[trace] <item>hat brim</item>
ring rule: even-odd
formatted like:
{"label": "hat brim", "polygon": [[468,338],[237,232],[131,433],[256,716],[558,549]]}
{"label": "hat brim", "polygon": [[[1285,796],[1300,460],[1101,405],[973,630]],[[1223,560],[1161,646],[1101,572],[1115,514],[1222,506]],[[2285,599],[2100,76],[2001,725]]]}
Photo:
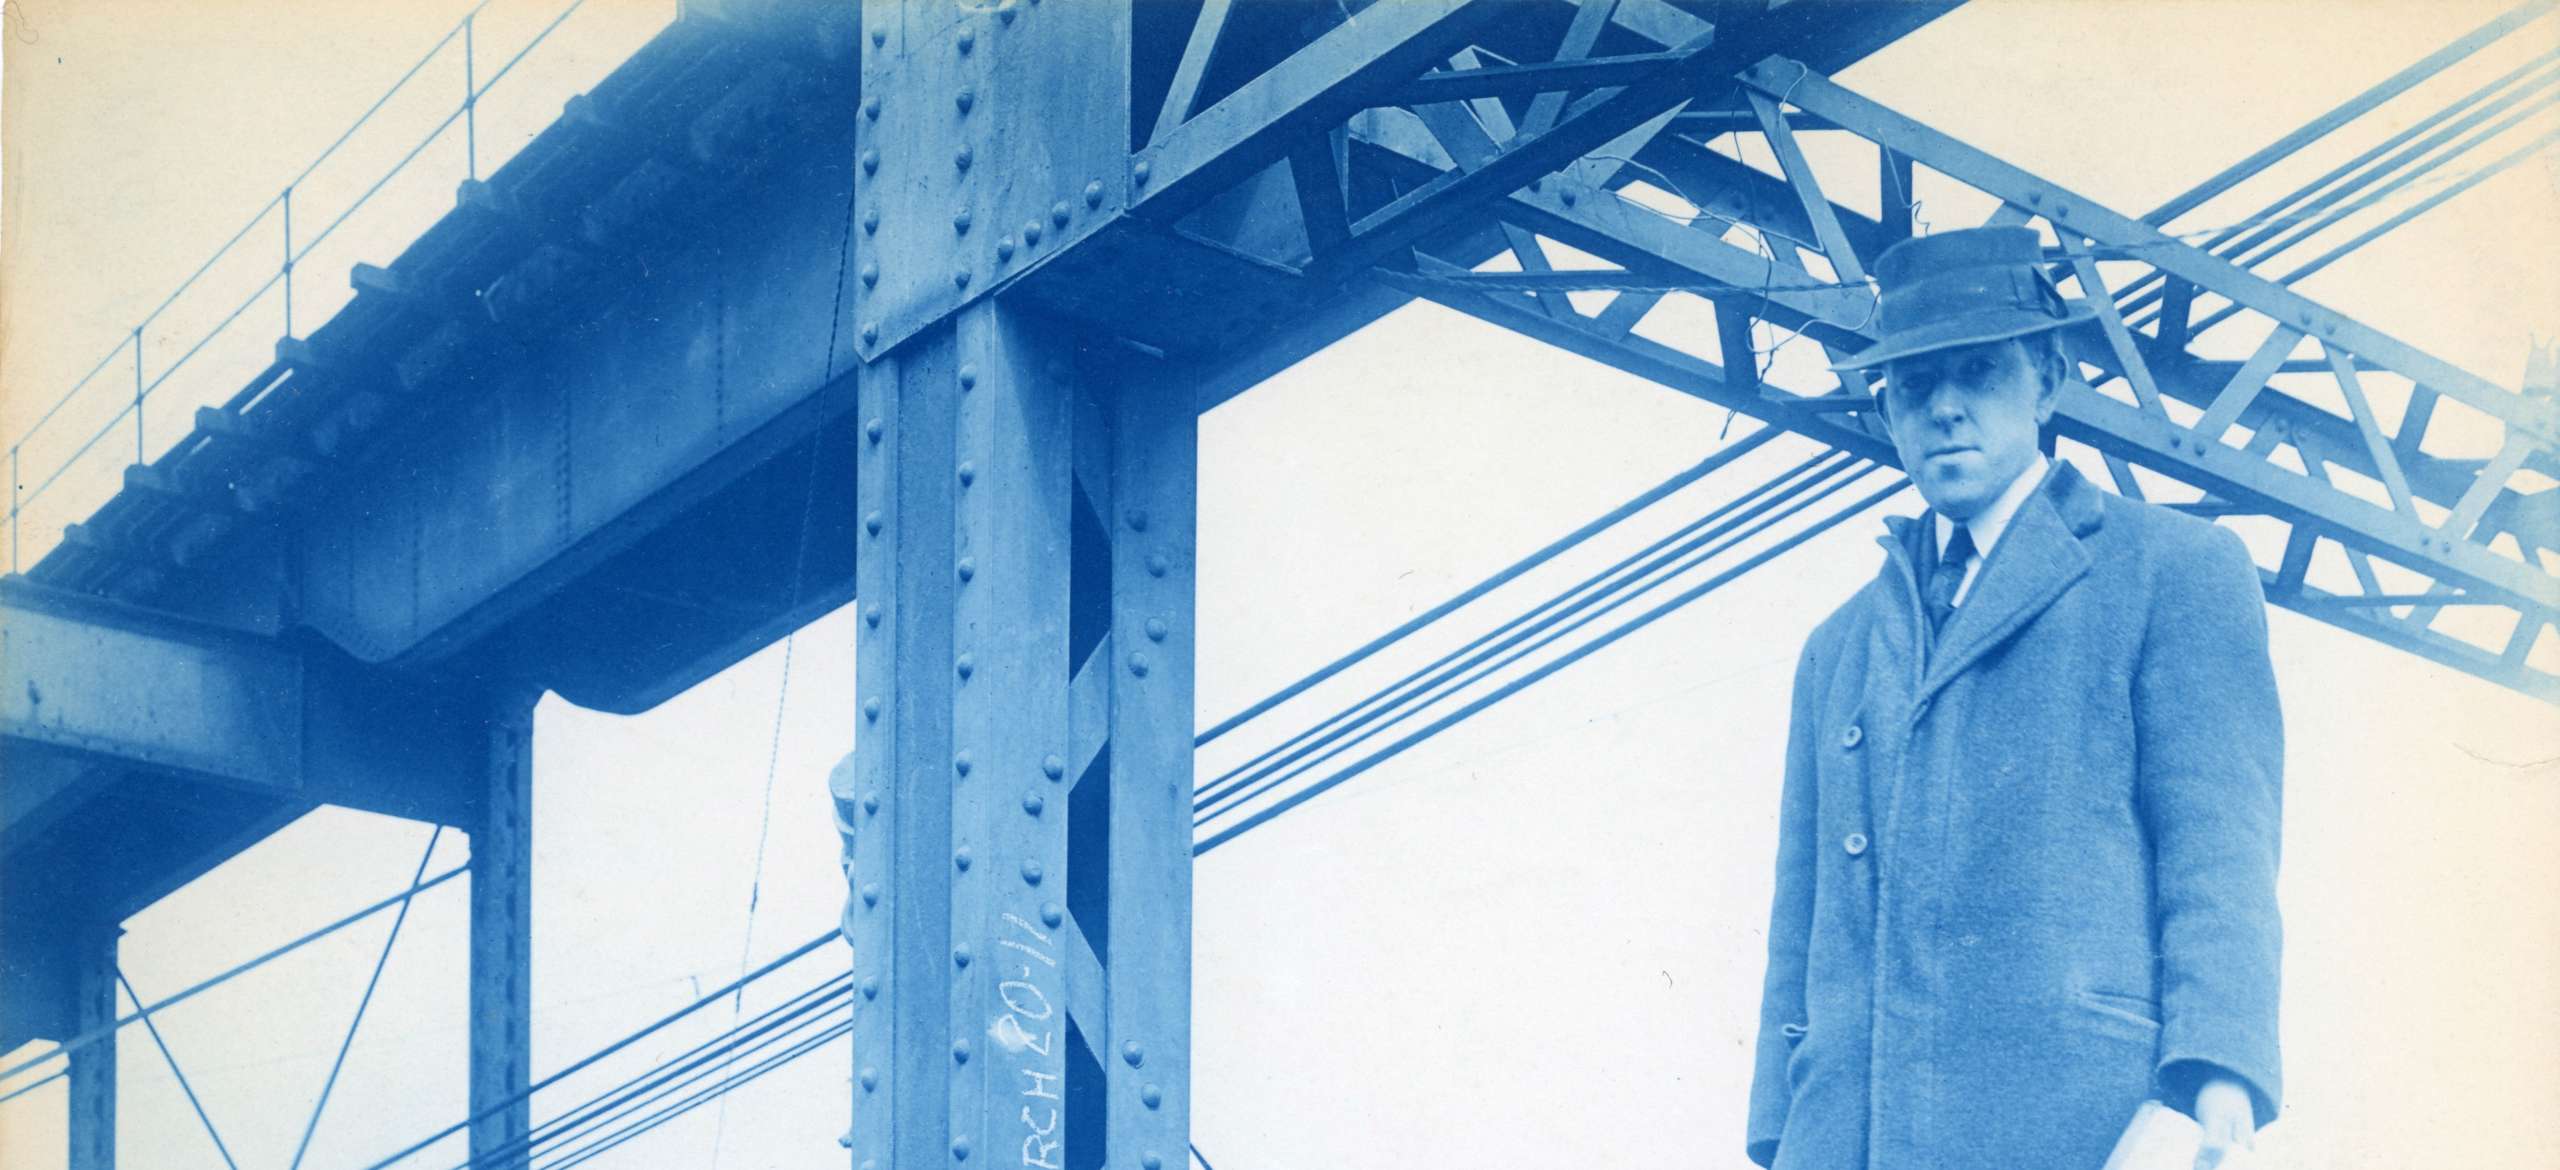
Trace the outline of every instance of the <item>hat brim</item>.
{"label": "hat brim", "polygon": [[1875,368],[1889,362],[1937,351],[2028,336],[2041,332],[2085,325],[2096,320],[2094,307],[2079,299],[2066,302],[2066,316],[2059,318],[2036,312],[2010,311],[1970,314],[1885,336],[1867,348],[1828,367],[1833,371],[1843,373]]}

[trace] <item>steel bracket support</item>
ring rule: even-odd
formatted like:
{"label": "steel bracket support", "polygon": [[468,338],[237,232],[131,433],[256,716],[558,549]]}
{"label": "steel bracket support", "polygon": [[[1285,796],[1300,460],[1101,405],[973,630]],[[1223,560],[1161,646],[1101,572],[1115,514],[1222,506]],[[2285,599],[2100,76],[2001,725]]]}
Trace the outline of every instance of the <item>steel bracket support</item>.
{"label": "steel bracket support", "polygon": [[1068,327],[984,301],[862,370],[856,736],[850,780],[836,792],[851,859],[845,927],[855,955],[853,1164],[878,1169],[982,1162],[1009,1167],[1178,1166],[1187,1158],[1193,402],[1187,388],[1079,367]]}
{"label": "steel bracket support", "polygon": [[469,1144],[474,1170],[516,1170],[528,1164],[525,1140],[531,1123],[530,1097],[532,761],[533,702],[518,695],[491,698],[485,723],[484,800],[480,818],[471,828],[469,948]]}
{"label": "steel bracket support", "polygon": [[[71,1170],[114,1170],[116,1162],[117,1044],[111,1040],[79,1048],[68,1057],[68,1165]],[[119,929],[114,923],[92,924],[73,941],[74,1036],[112,1025],[118,1016],[117,979]]]}

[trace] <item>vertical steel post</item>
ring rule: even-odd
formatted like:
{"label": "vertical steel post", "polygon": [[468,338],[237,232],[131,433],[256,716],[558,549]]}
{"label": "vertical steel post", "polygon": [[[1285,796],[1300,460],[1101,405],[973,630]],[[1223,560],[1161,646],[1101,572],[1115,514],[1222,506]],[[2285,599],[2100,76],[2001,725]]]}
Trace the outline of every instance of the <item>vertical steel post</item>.
{"label": "vertical steel post", "polygon": [[469,955],[469,1073],[470,1147],[475,1170],[510,1170],[528,1164],[521,1142],[530,1127],[530,894],[533,701],[518,695],[494,699],[487,726],[483,804],[479,821],[471,835]]}
{"label": "vertical steel post", "polygon": [[1110,630],[1101,645],[1113,657],[1107,746],[1100,754],[1109,775],[1085,780],[1109,783],[1108,865],[1109,948],[1105,994],[1108,1145],[1113,1163],[1145,1170],[1188,1166],[1188,1135],[1193,807],[1196,416],[1188,386],[1139,367],[1123,369],[1103,410],[1110,421],[1112,460],[1108,499],[1099,508],[1110,536]]}
{"label": "vertical steel post", "polygon": [[[110,1037],[76,1050],[68,1057],[68,1170],[113,1170],[116,1162],[117,1038]],[[80,1036],[113,1024],[117,1018],[118,926],[108,923],[85,932],[75,945],[73,982],[74,1006],[70,1035]]]}
{"label": "vertical steel post", "polygon": [[857,704],[848,936],[854,948],[854,1165],[872,1170],[981,1162],[1008,1167],[1179,1166],[1187,1151],[1193,418],[1188,396],[1163,387],[1093,387],[1070,353],[1072,330],[983,302],[863,370],[860,394]]}

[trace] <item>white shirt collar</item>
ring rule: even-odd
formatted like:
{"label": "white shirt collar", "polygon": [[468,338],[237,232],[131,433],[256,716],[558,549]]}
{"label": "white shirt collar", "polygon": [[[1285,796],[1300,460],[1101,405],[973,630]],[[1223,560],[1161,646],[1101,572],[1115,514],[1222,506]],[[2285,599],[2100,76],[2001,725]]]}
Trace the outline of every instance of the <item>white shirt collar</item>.
{"label": "white shirt collar", "polygon": [[[1964,524],[1973,539],[1977,562],[1987,557],[2017,513],[2050,469],[2050,459],[2039,452],[2037,459],[2022,469],[1998,497]],[[1943,550],[1953,533],[1956,522],[1941,514],[1936,514],[1936,533],[1939,548]]]}

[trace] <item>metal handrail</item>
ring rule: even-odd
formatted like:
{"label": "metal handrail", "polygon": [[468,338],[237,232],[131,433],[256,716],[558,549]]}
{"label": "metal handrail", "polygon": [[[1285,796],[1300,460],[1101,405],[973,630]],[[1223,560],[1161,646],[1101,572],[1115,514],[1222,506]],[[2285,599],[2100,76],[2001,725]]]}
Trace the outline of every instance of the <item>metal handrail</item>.
{"label": "metal handrail", "polygon": [[[158,388],[240,320],[243,313],[282,284],[285,336],[292,336],[292,273],[296,267],[460,121],[466,134],[466,178],[478,179],[477,104],[587,2],[571,0],[485,80],[478,76],[475,22],[493,0],[478,0],[342,132],[165,297],[137,321],[102,358],[10,442],[9,568],[19,572],[22,515],[109,435],[132,420],[138,463],[147,455],[142,411]],[[393,99],[411,86],[426,67],[460,38],[463,48],[465,89],[458,105],[314,235],[296,242],[292,225],[294,192],[331,159]],[[177,301],[199,285],[214,266],[233,254],[250,234],[281,211],[285,247],[278,268],[155,376],[146,376],[146,332]],[[28,490],[19,474],[22,454],[50,423],[130,348],[135,378],[131,398]]]}

